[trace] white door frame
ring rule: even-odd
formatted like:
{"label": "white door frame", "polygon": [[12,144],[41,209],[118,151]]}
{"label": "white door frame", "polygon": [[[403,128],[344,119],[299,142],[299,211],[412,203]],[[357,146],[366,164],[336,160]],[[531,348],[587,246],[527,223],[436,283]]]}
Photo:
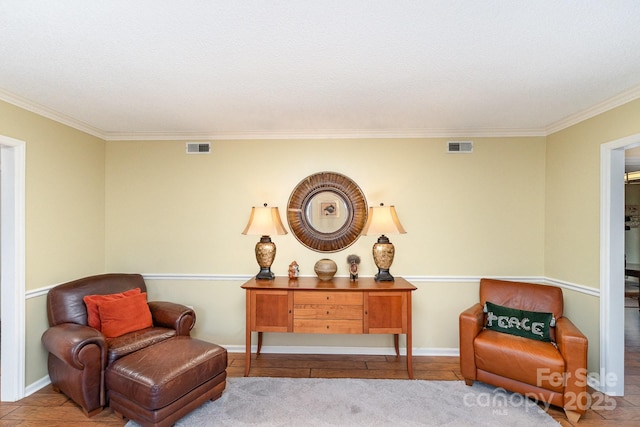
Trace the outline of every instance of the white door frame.
{"label": "white door frame", "polygon": [[0,229],[1,309],[3,318],[1,336],[1,368],[2,372],[0,393],[3,402],[12,402],[22,399],[25,394],[25,339],[26,335],[25,320],[25,188],[26,142],[0,135]]}
{"label": "white door frame", "polygon": [[622,310],[624,298],[624,183],[625,150],[640,145],[640,134],[637,134],[609,142],[601,145],[600,238],[600,391],[613,396],[624,396],[624,310]]}

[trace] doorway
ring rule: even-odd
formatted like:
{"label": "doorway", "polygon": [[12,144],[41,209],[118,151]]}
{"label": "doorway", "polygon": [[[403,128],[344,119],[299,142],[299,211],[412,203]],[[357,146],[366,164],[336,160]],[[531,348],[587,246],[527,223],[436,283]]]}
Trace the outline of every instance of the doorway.
{"label": "doorway", "polygon": [[624,261],[625,259],[625,308],[639,308],[640,282],[640,147],[625,150],[625,238]]}
{"label": "doorway", "polygon": [[0,337],[0,400],[10,402],[23,398],[25,393],[25,225],[25,185],[26,143],[0,134],[0,300],[2,317]]}
{"label": "doorway", "polygon": [[624,396],[624,310],[619,309],[624,303],[624,283],[625,218],[624,211],[625,197],[624,190],[625,150],[640,146],[640,133],[610,142],[601,145],[600,253],[600,391],[613,396]]}

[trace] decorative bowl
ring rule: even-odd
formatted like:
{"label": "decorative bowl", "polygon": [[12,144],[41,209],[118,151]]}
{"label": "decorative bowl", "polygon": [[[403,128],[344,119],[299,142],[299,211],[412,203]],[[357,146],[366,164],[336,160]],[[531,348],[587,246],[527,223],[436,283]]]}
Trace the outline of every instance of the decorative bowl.
{"label": "decorative bowl", "polygon": [[331,259],[324,258],[317,261],[314,266],[314,270],[320,280],[325,281],[330,281],[333,277],[337,271],[337,264]]}

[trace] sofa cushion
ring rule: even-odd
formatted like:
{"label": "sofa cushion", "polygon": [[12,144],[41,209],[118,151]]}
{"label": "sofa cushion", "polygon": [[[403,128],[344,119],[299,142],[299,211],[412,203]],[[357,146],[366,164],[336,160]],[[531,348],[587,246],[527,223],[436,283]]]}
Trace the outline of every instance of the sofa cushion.
{"label": "sofa cushion", "polygon": [[565,362],[560,353],[553,343],[533,340],[518,336],[498,332],[491,330],[482,330],[474,340],[475,359],[477,368],[501,376],[513,379],[534,386],[563,393],[564,387]]}
{"label": "sofa cushion", "polygon": [[153,326],[152,317],[147,302],[147,293],[141,293],[135,295],[127,296],[123,298],[110,301],[104,301],[98,304],[101,322],[102,332],[107,338],[117,337],[127,333],[139,330]]}
{"label": "sofa cushion", "polygon": [[531,311],[516,309],[495,304],[487,301],[485,305],[485,311],[487,315],[485,327],[491,330],[547,342],[551,341],[551,327],[555,325],[555,320],[552,313],[535,312]]}
{"label": "sofa cushion", "polygon": [[113,338],[107,338],[108,347],[107,358],[107,365],[122,357],[152,345],[176,336],[176,331],[173,329],[155,326],[132,332]]}
{"label": "sofa cushion", "polygon": [[140,287],[123,292],[104,295],[87,295],[82,297],[87,309],[87,324],[91,327],[101,331],[101,324],[98,306],[101,302],[114,300],[124,298],[124,297],[141,293]]}

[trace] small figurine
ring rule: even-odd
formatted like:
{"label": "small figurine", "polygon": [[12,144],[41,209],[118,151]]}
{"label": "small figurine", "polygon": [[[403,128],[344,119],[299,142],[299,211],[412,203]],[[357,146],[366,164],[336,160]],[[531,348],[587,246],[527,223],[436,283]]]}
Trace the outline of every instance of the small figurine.
{"label": "small figurine", "polygon": [[288,275],[290,279],[294,279],[298,277],[299,275],[299,267],[296,261],[294,260],[289,266],[288,271]]}
{"label": "small figurine", "polygon": [[358,270],[360,261],[361,261],[359,256],[357,255],[352,254],[347,257],[347,261],[349,265],[350,279],[350,280],[354,281],[358,279]]}

